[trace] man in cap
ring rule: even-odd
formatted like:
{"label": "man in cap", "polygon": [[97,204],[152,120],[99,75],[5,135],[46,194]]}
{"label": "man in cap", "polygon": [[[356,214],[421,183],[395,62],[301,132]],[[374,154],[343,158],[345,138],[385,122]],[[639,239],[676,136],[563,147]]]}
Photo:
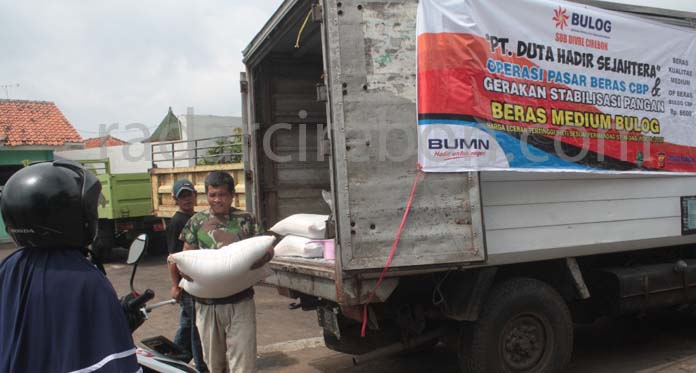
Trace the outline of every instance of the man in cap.
{"label": "man in cap", "polygon": [[[172,281],[171,296],[180,303],[180,313],[179,328],[176,333],[174,342],[188,352],[187,360],[193,359],[198,372],[208,372],[207,367],[203,359],[200,337],[195,322],[195,310],[193,298],[179,287],[181,276],[175,264],[169,263],[170,276]],[[172,195],[178,207],[177,211],[167,225],[166,234],[168,250],[170,254],[180,252],[183,247],[183,241],[179,240],[179,236],[183,228],[194,213],[194,207],[196,203],[196,191],[193,184],[187,179],[182,178],[175,182],[172,189]]]}

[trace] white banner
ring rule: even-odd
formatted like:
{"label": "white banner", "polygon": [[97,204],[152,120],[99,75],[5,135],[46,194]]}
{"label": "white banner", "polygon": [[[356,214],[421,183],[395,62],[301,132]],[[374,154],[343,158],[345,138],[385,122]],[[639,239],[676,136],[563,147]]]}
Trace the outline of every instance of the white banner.
{"label": "white banner", "polygon": [[425,171],[440,172],[513,169],[535,171],[636,172],[696,172],[696,122],[694,114],[694,96],[696,89],[693,74],[696,61],[696,31],[570,2],[543,0],[421,0],[418,15],[418,79],[419,159]]}

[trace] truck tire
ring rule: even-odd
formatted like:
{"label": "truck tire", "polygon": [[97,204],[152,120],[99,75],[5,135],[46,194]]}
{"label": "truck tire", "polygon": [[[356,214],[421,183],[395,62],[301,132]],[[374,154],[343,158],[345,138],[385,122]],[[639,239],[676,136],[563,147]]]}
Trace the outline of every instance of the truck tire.
{"label": "truck tire", "polygon": [[479,320],[464,326],[460,338],[459,357],[460,367],[463,372],[561,372],[570,360],[573,344],[573,325],[570,313],[565,302],[555,289],[541,281],[527,278],[514,278],[502,282],[494,286],[482,309]]}
{"label": "truck tire", "polygon": [[102,262],[105,262],[110,259],[112,250],[115,245],[114,227],[114,223],[112,220],[104,219],[99,219],[98,225],[97,234],[91,246],[92,253]]}

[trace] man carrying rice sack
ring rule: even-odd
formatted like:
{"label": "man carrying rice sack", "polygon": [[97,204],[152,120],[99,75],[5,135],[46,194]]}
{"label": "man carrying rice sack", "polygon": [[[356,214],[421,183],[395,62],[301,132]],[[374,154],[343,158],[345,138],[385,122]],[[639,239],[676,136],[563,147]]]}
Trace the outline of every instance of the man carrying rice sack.
{"label": "man carrying rice sack", "polygon": [[[196,302],[196,322],[202,342],[204,358],[211,372],[256,372],[256,326],[254,296],[253,288],[249,287],[235,294],[222,298],[204,298],[194,297]],[[188,222],[182,231],[180,238],[184,243],[184,250],[209,249],[219,249],[229,244],[255,236],[261,230],[250,213],[233,208],[232,204],[234,196],[234,180],[231,175],[221,171],[212,171],[205,180],[205,190],[210,208],[194,215]],[[250,270],[258,269],[273,258],[272,246],[264,256],[252,264]],[[194,280],[182,273],[183,277],[190,281]]]}

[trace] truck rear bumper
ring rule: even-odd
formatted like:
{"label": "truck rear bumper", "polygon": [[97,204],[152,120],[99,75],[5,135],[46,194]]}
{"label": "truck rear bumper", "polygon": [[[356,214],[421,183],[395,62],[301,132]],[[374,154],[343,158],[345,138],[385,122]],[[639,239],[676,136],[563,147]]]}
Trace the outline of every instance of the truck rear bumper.
{"label": "truck rear bumper", "polygon": [[275,273],[264,281],[281,288],[285,288],[306,294],[337,302],[335,262],[321,259],[309,259],[290,257],[284,257],[280,258],[276,258],[268,264]]}
{"label": "truck rear bumper", "polygon": [[[319,259],[309,259],[290,257],[283,257],[272,260],[269,264],[274,273],[264,282],[283,288],[332,301],[343,306],[352,306],[366,303],[377,282],[377,278],[365,279],[356,276],[350,276],[344,275],[341,279],[336,276],[336,266],[334,261]],[[376,303],[383,302],[388,298],[398,285],[399,277],[390,277],[383,280],[372,301]]]}

